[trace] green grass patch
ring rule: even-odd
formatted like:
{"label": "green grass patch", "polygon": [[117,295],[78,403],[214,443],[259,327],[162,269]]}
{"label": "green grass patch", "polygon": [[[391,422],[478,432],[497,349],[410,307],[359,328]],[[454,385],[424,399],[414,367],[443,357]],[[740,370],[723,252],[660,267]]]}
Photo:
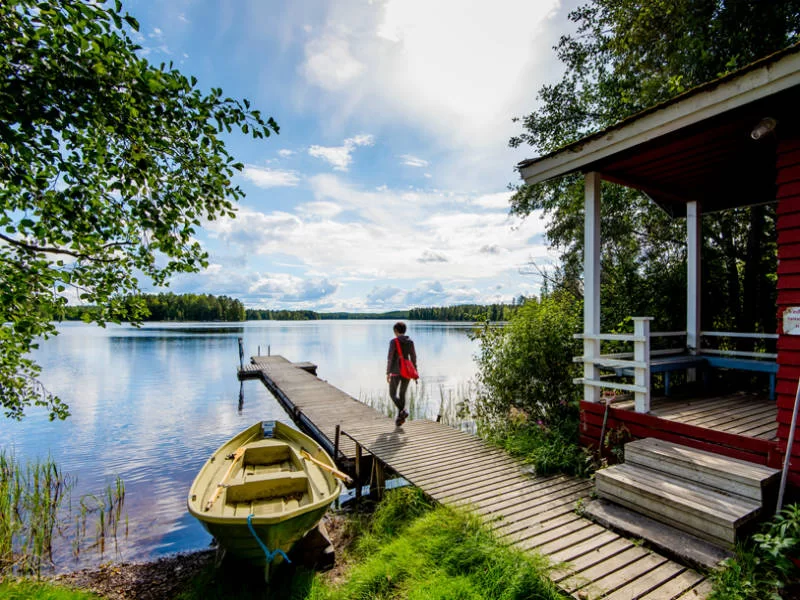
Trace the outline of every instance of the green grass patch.
{"label": "green grass patch", "polygon": [[549,425],[542,423],[531,423],[526,420],[508,422],[503,428],[497,428],[485,433],[488,440],[524,462],[531,464],[538,475],[558,473],[580,476],[588,476],[594,469],[592,455],[579,446],[577,439],[578,424],[576,420],[569,419],[562,422]]}
{"label": "green grass patch", "polygon": [[744,543],[737,546],[734,558],[726,560],[722,568],[713,573],[714,589],[709,600],[779,600],[783,598],[797,598],[800,593],[800,569],[792,559],[800,560],[800,504],[794,504],[786,507],[769,522],[765,524],[763,530]]}
{"label": "green grass patch", "polygon": [[390,599],[426,600],[483,599],[507,600],[537,598],[544,600],[564,598],[547,577],[548,566],[545,561],[501,545],[475,518],[444,507],[433,508],[416,489],[402,489],[391,492],[377,510],[371,526],[358,541],[353,557],[354,564],[344,583],[336,587],[315,584],[309,591],[308,598],[313,600]]}
{"label": "green grass patch", "polygon": [[548,568],[546,561],[503,546],[476,519],[450,509],[435,506],[417,488],[401,488],[389,492],[372,515],[357,514],[350,517],[348,526],[357,538],[350,551],[337,559],[347,565],[337,584],[331,583],[330,577],[285,565],[275,573],[269,586],[265,585],[258,569],[242,570],[228,562],[218,569],[209,568],[196,578],[178,600],[214,600],[228,598],[247,600],[514,600],[565,600],[547,576]]}
{"label": "green grass patch", "polygon": [[21,580],[19,581],[9,581],[0,583],[0,600],[96,600],[101,597],[88,592],[78,591],[67,588],[46,583]]}
{"label": "green grass patch", "polygon": [[[54,545],[69,543],[75,557],[87,549],[94,549],[102,556],[108,544],[116,544],[118,534],[127,535],[127,517],[124,513],[125,486],[119,477],[99,495],[86,494],[80,497],[76,510],[71,500],[71,493],[76,480],[67,473],[63,472],[52,458],[23,462],[12,453],[0,448],[0,576],[39,576],[53,568]],[[125,529],[117,530],[122,523]]]}

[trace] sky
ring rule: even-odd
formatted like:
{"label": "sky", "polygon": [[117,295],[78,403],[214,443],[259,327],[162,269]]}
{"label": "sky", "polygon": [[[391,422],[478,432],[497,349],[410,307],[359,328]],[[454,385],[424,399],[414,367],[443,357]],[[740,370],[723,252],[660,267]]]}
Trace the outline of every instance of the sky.
{"label": "sky", "polygon": [[170,291],[230,295],[255,308],[367,312],[472,303],[510,302],[514,297],[538,294],[540,281],[529,273],[532,260],[541,267],[555,260],[544,239],[545,220],[536,213],[524,219],[509,216],[509,184],[521,181],[514,165],[536,154],[531,147],[510,149],[507,140],[522,130],[512,119],[532,112],[540,86],[559,80],[562,71],[552,47],[571,26],[567,16],[578,0],[501,0],[494,2],[464,0],[218,0],[129,0],[123,7],[141,22],[136,40],[151,63],[172,62],[185,74],[197,76],[200,88],[222,87],[226,95],[246,99],[280,125],[280,134],[261,141],[242,135],[225,138],[230,151],[246,168],[234,178],[245,194],[235,218],[209,222],[197,236],[209,254],[209,269],[172,280]]}

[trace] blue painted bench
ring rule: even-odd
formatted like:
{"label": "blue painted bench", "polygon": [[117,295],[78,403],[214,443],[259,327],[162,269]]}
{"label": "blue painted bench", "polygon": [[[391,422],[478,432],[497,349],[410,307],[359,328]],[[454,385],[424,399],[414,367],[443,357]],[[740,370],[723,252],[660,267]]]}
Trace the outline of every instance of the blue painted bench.
{"label": "blue painted bench", "polygon": [[765,360],[749,358],[747,359],[734,357],[714,355],[702,355],[709,367],[717,368],[724,368],[757,372],[763,372],[768,373],[770,378],[769,391],[769,400],[775,400],[776,375],[778,370],[778,363],[772,360]]}
{"label": "blue painted bench", "polygon": [[[664,379],[665,395],[670,396],[670,372],[675,371],[681,371],[692,368],[706,369],[707,367],[718,368],[725,368],[739,370],[768,373],[770,377],[769,392],[769,400],[775,400],[776,375],[778,370],[778,365],[775,361],[750,358],[740,358],[707,354],[693,355],[681,354],[679,355],[667,356],[651,359],[650,366],[651,373],[663,373]],[[604,369],[613,371],[618,376],[633,376],[635,371],[631,368],[622,368]]]}

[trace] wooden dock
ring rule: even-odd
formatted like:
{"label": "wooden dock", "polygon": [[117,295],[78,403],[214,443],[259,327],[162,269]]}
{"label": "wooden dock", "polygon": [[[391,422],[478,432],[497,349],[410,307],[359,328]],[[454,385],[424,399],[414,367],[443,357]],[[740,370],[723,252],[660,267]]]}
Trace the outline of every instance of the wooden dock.
{"label": "wooden dock", "polygon": [[246,376],[253,376],[254,369],[298,425],[314,436],[320,444],[332,451],[338,425],[341,432],[338,459],[352,465],[363,449],[388,468],[420,488],[438,502],[468,510],[479,515],[501,539],[518,548],[547,556],[557,566],[551,576],[560,588],[572,597],[587,600],[606,598],[610,600],[661,600],[705,598],[710,592],[710,582],[702,575],[582,517],[575,510],[577,503],[588,500],[592,487],[591,481],[567,476],[536,477],[525,466],[476,437],[427,420],[410,421],[398,428],[393,421],[280,356],[254,358]]}

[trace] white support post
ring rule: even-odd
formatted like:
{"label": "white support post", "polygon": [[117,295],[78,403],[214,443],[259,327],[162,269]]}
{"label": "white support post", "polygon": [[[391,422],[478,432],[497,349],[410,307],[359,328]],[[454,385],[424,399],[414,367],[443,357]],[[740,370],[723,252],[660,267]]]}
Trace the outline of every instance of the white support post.
{"label": "white support post", "polygon": [[[700,350],[700,336],[701,326],[700,322],[701,308],[701,240],[702,231],[701,224],[701,212],[697,201],[687,202],[687,322],[686,326],[687,336],[687,347],[690,354],[697,354]],[[696,381],[696,369],[687,369],[687,381]]]}
{"label": "white support post", "polygon": [[[585,173],[585,210],[584,261],[584,334],[599,335],[600,331],[600,251],[601,247],[600,230],[601,178],[598,172]],[[595,339],[584,339],[584,357],[590,359],[598,357],[600,353],[600,342]],[[601,388],[584,384],[584,400],[588,402],[600,402]],[[599,379],[599,371],[593,362],[584,362],[584,380],[595,380]]]}
{"label": "white support post", "polygon": [[651,377],[650,368],[650,322],[653,317],[633,317],[634,327],[634,336],[638,338],[643,338],[645,341],[638,341],[634,342],[634,361],[644,363],[645,367],[637,367],[634,369],[635,379],[635,385],[643,387],[645,392],[635,392],[634,407],[636,412],[641,413],[648,413],[650,409],[650,381]]}

